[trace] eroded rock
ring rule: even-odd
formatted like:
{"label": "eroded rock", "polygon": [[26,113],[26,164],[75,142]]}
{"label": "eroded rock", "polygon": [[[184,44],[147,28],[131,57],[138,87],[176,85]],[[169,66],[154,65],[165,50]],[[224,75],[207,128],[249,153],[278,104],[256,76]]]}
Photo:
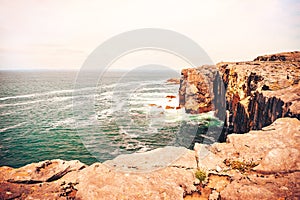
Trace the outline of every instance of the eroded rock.
{"label": "eroded rock", "polygon": [[82,169],[86,167],[86,165],[78,161],[67,161],[56,159],[58,160],[52,160],[44,161],[37,163],[33,163],[25,166],[18,169],[6,169],[6,174],[5,172],[4,178],[13,183],[29,183],[27,184],[46,182],[51,182],[61,178],[62,177],[66,174],[72,171],[77,171]]}
{"label": "eroded rock", "polygon": [[[284,117],[294,117],[300,119],[300,52],[290,52],[262,57],[248,62],[223,62],[219,63],[215,66],[203,66],[196,68],[183,69],[181,78],[179,94],[180,106],[185,107],[186,113],[200,113],[214,110],[220,119],[225,121],[225,125],[223,133],[220,138],[220,141],[225,141],[228,134],[233,133],[245,133],[251,130],[259,130],[275,121],[276,119]],[[225,109],[228,112],[224,113]]]}

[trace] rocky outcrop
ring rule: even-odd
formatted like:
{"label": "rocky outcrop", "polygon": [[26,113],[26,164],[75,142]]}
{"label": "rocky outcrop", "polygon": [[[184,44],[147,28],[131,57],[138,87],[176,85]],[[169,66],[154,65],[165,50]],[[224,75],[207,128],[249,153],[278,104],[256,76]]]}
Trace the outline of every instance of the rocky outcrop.
{"label": "rocky outcrop", "polygon": [[[226,106],[227,113],[224,132],[220,140],[225,140],[227,133],[244,133],[253,130],[258,130],[265,126],[269,125],[278,118],[286,116],[300,118],[300,111],[299,107],[300,103],[300,52],[292,52],[259,57],[252,62],[217,63],[217,71],[214,67],[211,71],[212,76],[207,76],[208,73],[203,73],[203,68],[208,71],[207,66],[182,70],[181,83],[179,93],[180,105],[185,108],[187,113],[200,113],[213,110],[220,111]],[[223,82],[222,84],[219,80],[219,73]]]}
{"label": "rocky outcrop", "polygon": [[[77,173],[81,170],[88,166],[78,161],[50,160],[37,163],[33,163],[17,169],[15,169],[8,167],[0,167],[0,199],[56,199],[70,197],[70,198],[75,197],[77,191],[73,187],[73,183],[66,184],[60,181],[65,175],[71,172]],[[60,182],[59,184],[56,182]]]}
{"label": "rocky outcrop", "polygon": [[[228,136],[227,143],[216,143],[210,146],[199,144],[195,145],[195,151],[176,147],[168,147],[158,150],[160,156],[150,156],[151,152],[144,153],[123,156],[104,163],[97,163],[87,166],[77,161],[67,161],[57,160],[35,163],[16,169],[8,167],[0,167],[0,199],[135,199],[239,199],[296,199],[300,197],[300,187],[298,183],[300,176],[300,151],[299,147],[300,139],[300,121],[292,118],[282,118],[276,120],[273,124],[258,131],[251,131],[246,134],[232,134]],[[202,183],[194,176],[198,166],[205,171],[207,177]],[[171,156],[176,155],[180,155],[177,160],[162,168],[158,166]],[[144,171],[139,169],[146,169],[151,171]]]}
{"label": "rocky outcrop", "polygon": [[[299,106],[300,100],[300,87],[299,83],[300,77],[300,62],[293,61],[286,59],[286,61],[279,62],[269,61],[259,62],[255,61],[251,62],[227,63],[221,63],[217,64],[223,79],[226,90],[226,95],[227,109],[229,112],[228,128],[229,132],[242,133],[248,132],[250,130],[258,130],[265,126],[269,125],[278,118],[287,116],[299,118],[299,109],[295,109]],[[291,53],[289,54],[283,54],[287,59],[289,55],[293,56],[293,60],[297,59],[296,55],[300,56],[300,54]],[[282,54],[277,54],[275,55],[278,56]]]}
{"label": "rocky outcrop", "polygon": [[180,107],[185,107],[186,113],[197,114],[214,110],[220,111],[225,109],[225,89],[220,76],[218,70],[215,66],[202,66],[197,68],[193,68],[183,69],[181,73],[181,76],[179,92],[179,101]]}
{"label": "rocky outcrop", "polygon": [[180,82],[180,78],[171,78],[169,79],[165,82],[172,84],[179,84]]}
{"label": "rocky outcrop", "polygon": [[300,62],[300,52],[298,51],[293,51],[295,52],[290,52],[275,54],[267,55],[263,56],[259,56],[253,60],[256,61],[285,61]]}

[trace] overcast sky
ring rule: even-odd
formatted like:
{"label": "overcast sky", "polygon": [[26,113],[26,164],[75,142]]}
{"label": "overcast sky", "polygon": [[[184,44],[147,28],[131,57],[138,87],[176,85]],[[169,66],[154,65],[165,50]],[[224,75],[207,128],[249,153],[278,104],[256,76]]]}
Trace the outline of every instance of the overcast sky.
{"label": "overcast sky", "polygon": [[[139,28],[158,28],[169,29],[185,35],[199,44],[208,54],[215,63],[222,61],[234,61],[251,60],[259,55],[287,51],[300,50],[300,3],[295,0],[218,0],[186,0],[182,1],[168,0],[117,0],[101,1],[67,0],[0,0],[0,69],[32,69],[36,68],[49,69],[79,69],[89,54],[104,41],[117,34]],[[140,64],[149,64],[156,55],[155,63],[169,65],[175,64],[182,65],[180,61],[152,52],[140,52],[135,55],[128,56],[114,64],[122,67]],[[140,60],[135,63],[131,60]],[[165,63],[164,59],[169,61]]]}

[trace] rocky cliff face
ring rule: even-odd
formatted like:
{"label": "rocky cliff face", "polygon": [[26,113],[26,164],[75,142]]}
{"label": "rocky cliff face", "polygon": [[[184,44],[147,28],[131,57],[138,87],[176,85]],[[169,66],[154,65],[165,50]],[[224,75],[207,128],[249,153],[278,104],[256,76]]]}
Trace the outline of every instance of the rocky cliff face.
{"label": "rocky cliff face", "polygon": [[[200,113],[212,110],[220,110],[224,104],[221,98],[225,96],[227,114],[225,126],[226,133],[244,133],[250,130],[258,130],[265,126],[269,125],[278,118],[286,116],[300,118],[300,112],[299,108],[300,102],[300,86],[299,82],[300,78],[300,52],[287,53],[264,56],[261,56],[250,62],[220,63],[217,64],[217,70],[213,69],[212,75],[208,79],[203,78],[208,75],[202,72],[202,67],[196,68],[186,69],[182,71],[180,90],[179,93],[181,106],[186,108],[187,113]],[[224,85],[218,81],[219,77],[216,74],[220,74]],[[225,88],[225,93],[222,88]]]}
{"label": "rocky cliff face", "polygon": [[226,106],[225,95],[226,93],[224,85],[218,69],[214,66],[200,66],[202,67],[195,68],[183,69],[181,75],[180,85],[179,92],[179,106],[185,108],[186,113],[197,114],[202,113],[214,110],[216,114],[221,120],[225,120],[225,110]]}
{"label": "rocky cliff face", "polygon": [[[114,165],[109,165],[105,163],[95,163],[89,167],[77,161],[53,160],[30,164],[20,168],[0,167],[0,199],[106,199],[186,199],[296,199],[300,197],[300,188],[299,184],[300,174],[300,152],[299,148],[300,138],[300,121],[292,118],[282,118],[277,120],[270,126],[264,128],[260,131],[251,131],[244,135],[234,134],[228,136],[227,143],[216,143],[210,146],[197,144],[194,151],[177,147],[166,147],[171,151],[165,151],[164,156],[150,158],[147,153],[139,154],[138,162],[130,162],[136,160],[136,154],[127,155],[126,159],[118,157],[110,162]],[[157,162],[174,155],[178,150],[182,152],[181,156],[174,162],[159,170]],[[207,177],[202,183],[194,176],[198,165],[205,173]],[[140,168],[146,167],[153,170],[141,173]]]}

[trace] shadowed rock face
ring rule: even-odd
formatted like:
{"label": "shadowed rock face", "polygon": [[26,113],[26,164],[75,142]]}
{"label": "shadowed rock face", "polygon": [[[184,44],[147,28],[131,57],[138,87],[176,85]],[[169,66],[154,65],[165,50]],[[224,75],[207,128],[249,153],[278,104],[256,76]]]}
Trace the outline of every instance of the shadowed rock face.
{"label": "shadowed rock face", "polygon": [[[229,132],[242,133],[248,132],[250,130],[258,130],[265,126],[269,125],[278,118],[287,116],[299,118],[299,113],[300,93],[300,87],[299,83],[300,77],[300,62],[294,61],[300,54],[295,54],[291,53],[289,54],[284,54],[287,58],[290,54],[293,55],[293,59],[287,59],[284,61],[269,61],[259,62],[255,61],[251,62],[229,63],[221,63],[217,64],[226,88],[226,96],[227,108],[230,114],[228,124]],[[276,54],[277,56],[281,54]]]}
{"label": "shadowed rock face", "polygon": [[[244,133],[250,130],[258,130],[265,126],[269,125],[278,118],[286,116],[300,118],[300,54],[299,52],[286,53],[259,57],[252,62],[218,63],[217,66],[218,71],[214,68],[210,69],[211,76],[207,76],[207,73],[203,73],[203,67],[186,69],[182,70],[181,84],[179,92],[180,102],[181,106],[186,108],[186,112],[191,113],[200,113],[214,110],[219,111],[226,99],[226,106],[227,114],[224,133],[221,140],[225,140],[227,133]],[[219,73],[223,82],[218,81]],[[205,70],[209,71],[205,65]],[[225,91],[221,90],[224,86]],[[221,100],[224,96],[224,101]]]}
{"label": "shadowed rock face", "polygon": [[[145,163],[139,164],[143,161],[135,162],[129,162],[134,159],[135,155],[128,155],[125,160],[123,156],[112,161],[116,166],[99,163],[87,166],[77,161],[71,161],[53,160],[30,164],[20,168],[0,167],[0,199],[120,199],[238,199],[298,199],[300,188],[298,182],[300,175],[300,151],[299,147],[300,141],[300,121],[292,118],[282,118],[276,120],[273,124],[258,131],[251,131],[246,134],[232,134],[228,136],[227,143],[216,143],[210,146],[197,144],[194,151],[185,149],[183,154],[174,162],[162,169],[158,166],[154,169],[159,159],[169,156],[150,157],[148,153],[141,153],[139,157],[148,156],[146,160],[153,170],[145,172],[139,171],[138,167],[145,167]],[[197,165],[206,170],[207,177],[205,181],[201,183],[195,177]],[[167,154],[174,154],[178,149],[181,153],[182,148],[176,147],[168,147],[166,151],[161,151]],[[119,171],[126,168],[126,171]],[[132,168],[132,164],[137,166]]]}

